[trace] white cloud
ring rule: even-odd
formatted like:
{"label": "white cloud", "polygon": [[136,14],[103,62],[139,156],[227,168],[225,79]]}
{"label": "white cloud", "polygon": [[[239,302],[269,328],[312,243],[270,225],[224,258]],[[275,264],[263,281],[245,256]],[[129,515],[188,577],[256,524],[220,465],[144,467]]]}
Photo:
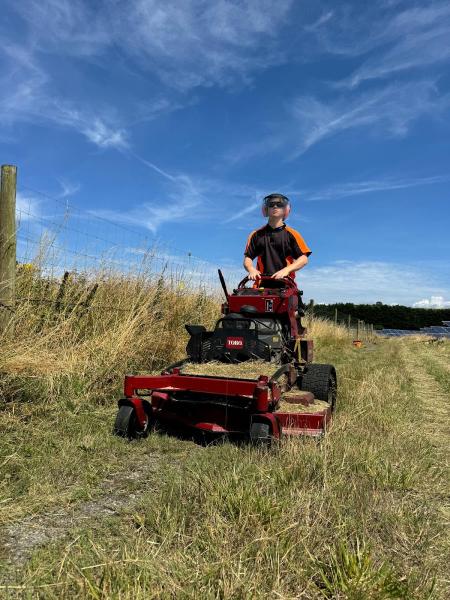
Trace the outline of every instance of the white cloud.
{"label": "white cloud", "polygon": [[369,303],[381,301],[387,304],[393,304],[412,305],[417,297],[417,289],[430,296],[450,295],[450,290],[443,290],[437,281],[439,277],[434,275],[431,266],[427,269],[412,265],[370,261],[337,261],[326,266],[314,267],[312,260],[308,266],[297,274],[297,279],[299,287],[304,290],[306,299],[313,298],[318,303],[346,302]]}
{"label": "white cloud", "polygon": [[92,122],[88,122],[82,117],[79,122],[77,118],[73,123],[75,127],[78,122],[79,124],[79,128],[89,141],[102,148],[111,148],[122,149],[128,147],[127,134],[125,130],[121,128],[111,127],[106,124],[99,118],[95,118]]}
{"label": "white cloud", "polygon": [[419,301],[413,303],[413,307],[420,308],[445,308],[450,307],[450,300],[446,301],[443,296],[432,296],[428,299],[423,299]]}

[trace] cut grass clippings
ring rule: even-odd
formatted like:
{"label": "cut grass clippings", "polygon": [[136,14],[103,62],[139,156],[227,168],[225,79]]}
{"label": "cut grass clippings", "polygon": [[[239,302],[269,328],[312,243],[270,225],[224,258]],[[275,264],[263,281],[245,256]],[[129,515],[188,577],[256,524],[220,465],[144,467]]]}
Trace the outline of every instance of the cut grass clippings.
{"label": "cut grass clippings", "polygon": [[216,376],[214,377],[238,378],[257,380],[262,374],[270,378],[276,371],[280,365],[260,360],[253,360],[240,363],[223,363],[218,361],[214,361],[207,363],[187,363],[181,367],[184,374]]}

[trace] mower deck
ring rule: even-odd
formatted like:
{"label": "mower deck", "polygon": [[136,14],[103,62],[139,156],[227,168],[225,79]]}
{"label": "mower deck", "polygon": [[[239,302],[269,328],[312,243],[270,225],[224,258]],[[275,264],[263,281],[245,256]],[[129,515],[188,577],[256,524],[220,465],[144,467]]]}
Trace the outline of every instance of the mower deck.
{"label": "mower deck", "polygon": [[[262,375],[257,379],[224,378],[215,376],[182,374],[179,368],[157,376],[125,376],[125,398],[119,402],[119,406],[130,406],[135,409],[138,423],[143,432],[146,428],[151,415],[151,421],[173,424],[177,423],[183,426],[214,433],[231,434],[246,434],[254,423],[269,423],[272,437],[279,438],[281,434],[319,436],[323,434],[331,416],[331,408],[321,403],[320,410],[314,410],[314,396],[309,393],[290,394],[280,411],[280,402],[283,398],[283,394],[277,381],[270,380],[267,376]],[[286,410],[286,405],[293,408],[303,405],[306,410]]]}

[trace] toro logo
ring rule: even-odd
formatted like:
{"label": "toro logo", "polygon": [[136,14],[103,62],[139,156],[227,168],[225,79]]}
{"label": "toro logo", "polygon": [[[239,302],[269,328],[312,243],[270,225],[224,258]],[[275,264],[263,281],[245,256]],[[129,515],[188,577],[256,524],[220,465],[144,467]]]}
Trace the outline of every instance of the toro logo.
{"label": "toro logo", "polygon": [[244,347],[244,338],[242,337],[227,337],[226,340],[226,348],[229,349],[240,349]]}

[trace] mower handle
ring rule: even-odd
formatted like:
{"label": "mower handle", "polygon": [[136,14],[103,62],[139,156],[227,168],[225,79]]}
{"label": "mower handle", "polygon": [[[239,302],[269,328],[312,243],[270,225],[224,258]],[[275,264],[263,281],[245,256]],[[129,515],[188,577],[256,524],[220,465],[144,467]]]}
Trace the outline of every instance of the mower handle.
{"label": "mower handle", "polygon": [[[277,281],[284,282],[285,287],[298,288],[295,282],[291,277],[286,277],[277,280],[270,276],[262,275],[254,281],[259,283],[259,287],[264,287],[264,281],[272,281],[270,282]],[[244,289],[246,282],[251,281],[248,276],[245,276],[238,285],[238,289]]]}

